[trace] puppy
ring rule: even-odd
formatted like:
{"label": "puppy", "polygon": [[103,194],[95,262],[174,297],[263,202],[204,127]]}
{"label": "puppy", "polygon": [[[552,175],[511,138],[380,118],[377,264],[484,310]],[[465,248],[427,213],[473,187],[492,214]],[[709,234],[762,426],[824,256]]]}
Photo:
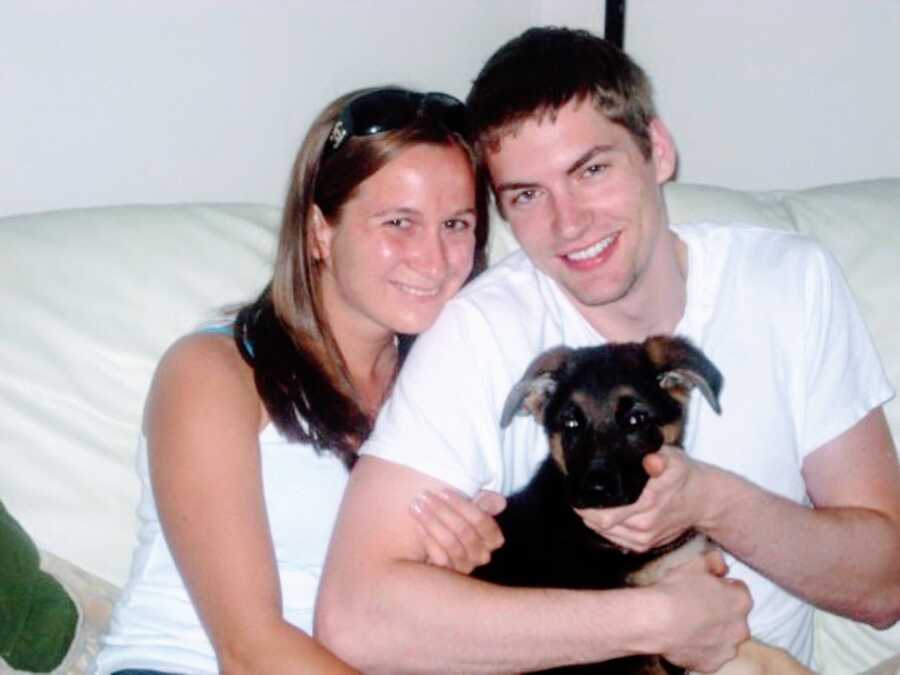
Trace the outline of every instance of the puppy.
{"label": "puppy", "polygon": [[[643,457],[665,445],[681,445],[687,407],[692,390],[697,389],[718,414],[723,378],[714,365],[684,338],[657,336],[640,343],[620,343],[580,349],[557,347],[537,357],[507,397],[500,423],[505,428],[515,415],[531,414],[547,431],[551,452],[526,488],[511,496],[498,522],[506,541],[493,555],[490,562],[472,572],[475,577],[510,586],[605,589],[653,584],[671,567],[704,552],[710,544],[704,536],[690,530],[670,544],[640,554],[622,549],[587,528],[573,509],[620,506],[636,502],[649,478],[643,466]],[[565,667],[542,672],[593,675],[682,675],[685,671],[657,656],[635,656],[594,664]]]}

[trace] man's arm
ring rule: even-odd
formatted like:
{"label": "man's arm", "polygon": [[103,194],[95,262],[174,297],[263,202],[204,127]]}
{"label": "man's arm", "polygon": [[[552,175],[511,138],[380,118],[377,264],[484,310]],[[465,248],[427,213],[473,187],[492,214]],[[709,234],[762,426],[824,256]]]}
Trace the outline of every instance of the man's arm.
{"label": "man's arm", "polygon": [[408,508],[415,496],[425,489],[440,490],[444,484],[403,466],[364,455],[353,470],[331,545],[317,605],[316,636],[327,646],[365,672],[410,673],[452,672],[485,673],[519,672],[571,663],[599,661],[637,653],[664,653],[670,660],[705,672],[715,669],[734,655],[737,644],[747,638],[746,616],[751,604],[744,585],[709,573],[710,560],[700,560],[680,568],[654,588],[608,591],[580,591],[505,588],[425,564],[425,555]]}
{"label": "man's arm", "polygon": [[793,593],[823,608],[884,629],[900,619],[900,468],[882,409],[878,407],[841,435],[812,452],[803,463],[803,476],[814,508],[808,508],[768,492],[732,473],[688,459],[680,451],[668,450],[646,463],[654,477],[636,504],[619,509],[581,513],[591,528],[627,547],[643,551],[694,525],[738,558]]}

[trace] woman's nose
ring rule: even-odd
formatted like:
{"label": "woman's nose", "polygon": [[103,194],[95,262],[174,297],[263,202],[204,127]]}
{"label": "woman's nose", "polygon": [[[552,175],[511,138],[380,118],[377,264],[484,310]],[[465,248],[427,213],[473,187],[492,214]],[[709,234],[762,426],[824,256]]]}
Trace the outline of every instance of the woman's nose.
{"label": "woman's nose", "polygon": [[439,277],[446,273],[448,263],[446,245],[443,235],[443,228],[423,228],[414,244],[413,262],[416,269],[432,278]]}

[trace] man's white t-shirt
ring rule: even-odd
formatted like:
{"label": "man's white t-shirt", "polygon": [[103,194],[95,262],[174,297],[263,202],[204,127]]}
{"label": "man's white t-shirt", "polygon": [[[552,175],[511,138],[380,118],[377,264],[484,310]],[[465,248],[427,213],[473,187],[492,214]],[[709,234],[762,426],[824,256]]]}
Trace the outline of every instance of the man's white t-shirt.
{"label": "man's white t-shirt", "polygon": [[[811,239],[795,233],[747,226],[701,224],[672,227],[688,249],[687,309],[675,332],[689,338],[715,363],[724,376],[720,417],[697,395],[692,399],[684,443],[691,457],[731,470],[777,494],[802,504],[809,504],[801,471],[804,458],[894,395],[837,262]],[[434,327],[418,339],[362,453],[406,465],[472,494],[483,487],[508,494],[524,486],[549,452],[545,434],[532,417],[517,417],[505,431],[498,424],[506,397],[536,355],[561,343],[575,348],[605,343],[557,286],[519,250],[488,270],[449,302]],[[748,582],[754,599],[749,627],[756,638],[787,649],[807,665],[812,659],[812,608],[740,562],[730,558],[730,575]]]}

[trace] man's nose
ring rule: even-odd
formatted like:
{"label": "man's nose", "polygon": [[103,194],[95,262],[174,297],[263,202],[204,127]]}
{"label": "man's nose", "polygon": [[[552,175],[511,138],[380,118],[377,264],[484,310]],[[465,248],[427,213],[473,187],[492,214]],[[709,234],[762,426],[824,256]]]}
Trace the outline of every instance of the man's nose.
{"label": "man's nose", "polygon": [[576,239],[591,222],[592,215],[590,210],[586,208],[576,199],[571,195],[563,192],[553,195],[553,226],[558,236],[565,239]]}

